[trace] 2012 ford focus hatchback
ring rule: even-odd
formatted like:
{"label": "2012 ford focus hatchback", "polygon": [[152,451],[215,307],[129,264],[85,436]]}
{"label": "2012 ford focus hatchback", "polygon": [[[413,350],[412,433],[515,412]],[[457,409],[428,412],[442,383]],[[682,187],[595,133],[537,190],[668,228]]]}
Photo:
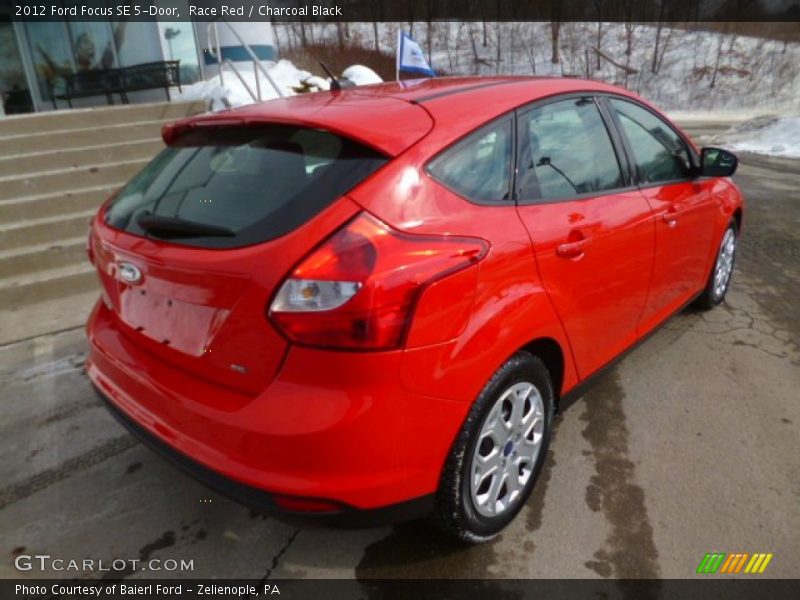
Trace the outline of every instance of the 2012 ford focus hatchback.
{"label": "2012 ford focus hatchback", "polygon": [[387,84],[300,96],[180,121],[162,131],[167,148],[102,207],[92,223],[88,249],[102,283],[102,296],[90,317],[88,374],[111,411],[140,437],[207,483],[247,502],[282,512],[366,523],[431,515],[440,526],[465,540],[483,541],[497,534],[522,508],[542,467],[555,417],[592,377],[690,301],[709,309],[723,300],[730,280],[743,207],[739,191],[727,177],[736,169],[736,157],[718,148],[700,149],[653,107],[626,91],[595,82],[568,79],[458,78]]}

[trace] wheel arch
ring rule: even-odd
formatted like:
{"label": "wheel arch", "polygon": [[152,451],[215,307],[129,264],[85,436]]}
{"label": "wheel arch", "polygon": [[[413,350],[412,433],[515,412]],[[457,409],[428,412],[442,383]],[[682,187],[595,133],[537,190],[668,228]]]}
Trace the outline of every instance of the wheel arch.
{"label": "wheel arch", "polygon": [[540,337],[532,340],[519,349],[528,352],[542,360],[550,375],[552,381],[555,398],[554,399],[556,412],[558,412],[560,398],[563,392],[563,388],[565,369],[565,354],[560,345],[555,339],[548,337]]}
{"label": "wheel arch", "polygon": [[741,206],[738,206],[733,213],[733,217],[736,224],[736,232],[737,236],[740,234],[742,225],[743,211]]}

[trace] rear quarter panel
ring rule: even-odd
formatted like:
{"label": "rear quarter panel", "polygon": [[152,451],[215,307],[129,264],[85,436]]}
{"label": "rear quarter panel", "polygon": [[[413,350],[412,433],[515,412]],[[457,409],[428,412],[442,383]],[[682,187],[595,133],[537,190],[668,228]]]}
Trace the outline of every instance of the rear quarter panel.
{"label": "rear quarter panel", "polygon": [[[442,286],[461,278],[453,288],[452,303],[461,304],[467,296],[469,309],[457,313],[442,311],[440,321],[415,319],[408,334],[408,344],[403,357],[401,372],[402,383],[411,391],[441,398],[472,402],[492,375],[511,355],[534,339],[551,338],[559,344],[565,359],[565,369],[562,392],[575,385],[577,378],[563,329],[539,278],[528,234],[517,214],[514,204],[487,206],[470,203],[439,184],[423,171],[424,163],[440,146],[436,139],[426,138],[350,193],[354,201],[396,229],[419,234],[444,234],[478,237],[490,243],[490,249],[473,274],[467,271],[451,276],[428,288],[419,300],[418,309]],[[466,278],[472,278],[475,286],[464,286]],[[437,301],[444,304],[442,293]]]}

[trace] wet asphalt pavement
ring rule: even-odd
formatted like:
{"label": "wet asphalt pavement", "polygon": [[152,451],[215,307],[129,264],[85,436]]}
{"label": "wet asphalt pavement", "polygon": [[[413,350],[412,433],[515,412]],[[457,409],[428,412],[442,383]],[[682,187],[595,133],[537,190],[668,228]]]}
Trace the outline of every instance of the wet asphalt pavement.
{"label": "wet asphalt pavement", "polygon": [[472,547],[454,543],[420,522],[355,532],[301,527],[256,514],[204,488],[136,443],[101,407],[82,371],[85,349],[82,330],[73,330],[0,347],[0,577],[58,576],[64,573],[14,570],[16,554],[45,554],[65,558],[193,559],[194,571],[159,573],[130,572],[128,578],[151,576],[276,578],[295,577],[583,578],[588,577],[690,578],[706,552],[774,552],[767,573],[773,577],[798,577],[800,552],[800,323],[800,161],[745,157],[736,178],[750,203],[728,303],[707,314],[685,310],[609,372],[602,381],[560,417],[545,470],[527,506],[508,530],[493,543]]}

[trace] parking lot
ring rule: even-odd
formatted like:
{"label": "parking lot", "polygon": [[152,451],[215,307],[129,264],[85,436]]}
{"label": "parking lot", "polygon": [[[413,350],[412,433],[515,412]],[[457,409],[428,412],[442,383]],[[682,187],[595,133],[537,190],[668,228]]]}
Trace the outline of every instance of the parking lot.
{"label": "parking lot", "polygon": [[709,313],[685,310],[627,357],[559,419],[547,466],[530,501],[514,524],[493,543],[472,547],[456,544],[419,522],[357,532],[300,527],[259,515],[205,489],[137,443],[104,411],[82,371],[86,347],[80,327],[0,346],[0,408],[3,426],[0,448],[0,577],[42,577],[39,571],[18,572],[13,559],[19,554],[47,554],[68,559],[159,558],[192,559],[194,570],[165,573],[129,572],[129,578],[150,576],[279,578],[288,577],[451,577],[476,578],[691,577],[706,552],[773,552],[768,577],[800,577],[800,347],[800,161],[745,157],[736,178],[750,203],[728,303]]}

